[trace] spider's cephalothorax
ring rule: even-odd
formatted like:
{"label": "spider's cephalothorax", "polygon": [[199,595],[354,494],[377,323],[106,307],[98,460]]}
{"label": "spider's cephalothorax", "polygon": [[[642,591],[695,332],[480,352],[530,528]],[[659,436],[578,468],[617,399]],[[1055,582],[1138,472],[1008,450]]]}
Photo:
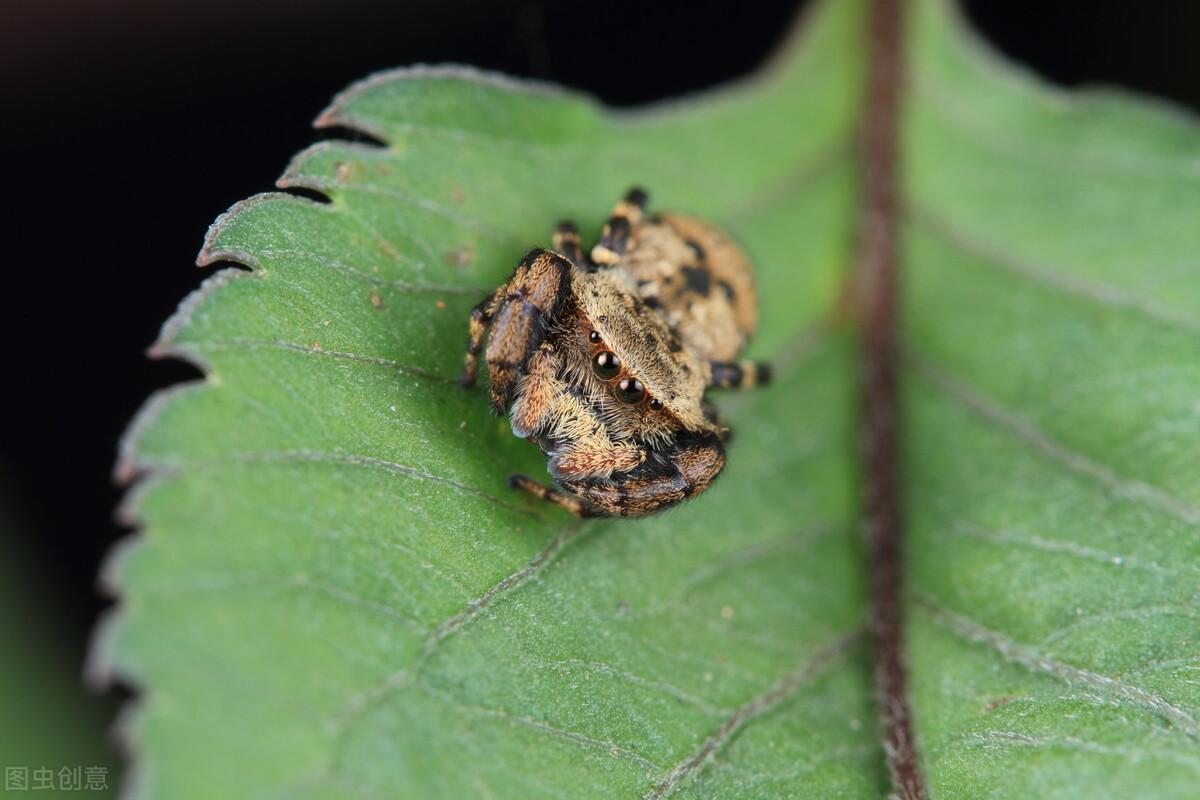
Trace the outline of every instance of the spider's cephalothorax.
{"label": "spider's cephalothorax", "polygon": [[726,463],[722,443],[730,434],[703,395],[709,387],[747,387],[767,380],[766,365],[735,361],[756,326],[756,296],[749,265],[741,250],[713,226],[676,214],[644,215],[646,193],[635,189],[617,206],[589,255],[583,253],[575,225],[560,223],[554,235],[554,250],[534,249],[519,264],[510,279],[472,310],[463,386],[472,386],[485,336],[491,403],[496,414],[509,413],[514,433],[535,443],[549,458],[550,475],[568,494],[516,474],[509,483],[581,515],[643,516],[706,490]]}

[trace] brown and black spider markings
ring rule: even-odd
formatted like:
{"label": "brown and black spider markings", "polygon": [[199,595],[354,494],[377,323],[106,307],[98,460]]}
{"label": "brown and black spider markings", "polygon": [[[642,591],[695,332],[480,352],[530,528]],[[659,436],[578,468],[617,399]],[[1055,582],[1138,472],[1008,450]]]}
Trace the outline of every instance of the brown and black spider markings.
{"label": "brown and black spider markings", "polygon": [[524,257],[510,279],[472,310],[462,384],[472,387],[485,336],[491,405],[496,415],[509,414],[514,435],[533,441],[549,459],[549,474],[567,493],[520,475],[510,476],[510,485],[552,502],[580,516],[642,516],[705,491],[726,464],[723,443],[730,434],[704,395],[709,387],[748,387],[763,383],[769,375],[767,365],[736,361],[757,323],[756,295],[749,263],[740,249],[716,228],[679,214],[645,215],[646,193],[635,188],[616,206],[591,254],[584,255],[576,226],[562,222],[554,233],[554,250],[535,249]]}

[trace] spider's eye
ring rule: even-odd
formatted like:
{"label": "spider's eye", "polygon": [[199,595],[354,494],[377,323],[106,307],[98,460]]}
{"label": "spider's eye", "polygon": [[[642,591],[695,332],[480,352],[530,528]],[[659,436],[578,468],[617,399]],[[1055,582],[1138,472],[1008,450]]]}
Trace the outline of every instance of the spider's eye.
{"label": "spider's eye", "polygon": [[620,360],[612,351],[602,351],[594,357],[593,364],[593,370],[597,376],[603,379],[612,379],[619,373],[621,366]]}
{"label": "spider's eye", "polygon": [[618,390],[618,398],[623,402],[629,404],[635,404],[641,401],[644,397],[646,393],[645,388],[641,382],[635,378],[627,378],[620,381],[617,386]]}
{"label": "spider's eye", "polygon": [[589,339],[590,343],[595,344],[600,344],[602,340],[601,335],[596,331],[591,331],[589,335]]}
{"label": "spider's eye", "polygon": [[657,398],[652,398],[649,403],[650,408],[655,411],[659,411],[663,408],[663,404],[661,400]]}

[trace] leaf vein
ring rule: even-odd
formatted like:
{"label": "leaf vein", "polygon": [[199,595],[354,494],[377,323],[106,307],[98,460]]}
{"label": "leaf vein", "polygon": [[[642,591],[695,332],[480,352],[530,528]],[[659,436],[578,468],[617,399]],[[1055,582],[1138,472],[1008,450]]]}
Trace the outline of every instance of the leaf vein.
{"label": "leaf vein", "polygon": [[433,373],[423,369],[406,365],[393,359],[348,351],[332,350],[317,346],[288,341],[253,337],[230,337],[222,339],[210,339],[188,345],[199,352],[249,348],[277,349],[313,357],[349,361],[385,367],[426,379],[451,385],[456,383],[455,379]]}
{"label": "leaf vein", "polygon": [[1084,560],[1171,577],[1183,577],[1189,574],[1200,573],[1200,568],[1196,567],[1187,572],[1166,567],[1154,562],[1150,562],[1066,540],[1055,539],[1037,535],[1021,535],[1008,531],[996,531],[967,522],[961,522],[941,530],[943,535],[967,537],[1006,546],[1026,547],[1040,551],[1067,555]]}
{"label": "leaf vein", "polygon": [[423,690],[454,708],[471,713],[498,719],[511,724],[522,726],[548,736],[576,744],[588,749],[601,749],[613,756],[625,758],[638,764],[647,774],[661,770],[660,765],[631,748],[609,741],[597,739],[583,734],[558,727],[546,721],[511,713],[505,709],[462,703],[454,699],[447,693],[428,686],[422,686]]}
{"label": "leaf vein", "polygon": [[1042,286],[1049,287],[1071,296],[1106,306],[1134,311],[1155,322],[1191,333],[1200,332],[1200,320],[1166,307],[1148,298],[1116,288],[1110,285],[1072,276],[1050,265],[1027,262],[1004,252],[998,247],[987,243],[977,236],[957,228],[927,207],[915,204],[909,206],[908,218],[915,226],[932,234],[950,246],[986,265]]}
{"label": "leaf vein", "polygon": [[669,771],[660,777],[643,796],[643,800],[658,800],[669,796],[684,781],[699,770],[750,723],[768,714],[794,695],[805,683],[823,672],[847,654],[861,640],[861,632],[857,631],[840,638],[820,649],[802,664],[782,678],[766,691],[752,698],[729,715],[713,733],[702,742],[698,748],[680,761]]}
{"label": "leaf vein", "polygon": [[987,400],[961,380],[943,371],[910,350],[904,350],[904,357],[916,373],[924,377],[935,387],[987,421],[1014,434],[1021,440],[1053,461],[1104,486],[1116,496],[1159,510],[1191,526],[1200,525],[1200,509],[1160,488],[1142,481],[1121,475],[1108,467],[1048,436],[1026,420]]}
{"label": "leaf vein", "polygon": [[1019,747],[1039,749],[1061,748],[1101,755],[1117,756],[1134,762],[1157,759],[1173,761],[1200,771],[1200,760],[1186,754],[1162,748],[1147,749],[1113,745],[1068,736],[1040,737],[1014,731],[991,730],[966,734],[962,738],[969,746],[988,747]]}
{"label": "leaf vein", "polygon": [[1137,686],[1047,657],[1034,648],[1020,643],[1000,632],[988,628],[965,616],[939,605],[929,596],[919,595],[914,600],[926,610],[937,624],[965,641],[994,649],[1006,660],[1035,671],[1051,675],[1069,684],[1084,686],[1100,692],[1117,703],[1131,705],[1151,712],[1170,723],[1176,728],[1192,738],[1200,737],[1200,724],[1186,711],[1157,694]]}
{"label": "leaf vein", "polygon": [[541,665],[555,667],[578,667],[619,678],[632,684],[661,691],[678,700],[693,706],[707,713],[715,715],[723,711],[702,698],[668,682],[648,677],[601,662],[588,661],[581,659],[571,658],[551,661],[540,661]]}
{"label": "leaf vein", "polygon": [[[295,248],[263,248],[255,251],[261,257],[274,258],[281,257],[304,258],[318,263],[335,271],[344,273],[356,279],[374,286],[390,288],[403,293],[434,293],[476,295],[483,296],[492,290],[481,286],[461,286],[446,284],[434,284],[387,278],[361,270],[339,260],[311,251]],[[423,262],[413,262],[418,266],[424,267]]]}
{"label": "leaf vein", "polygon": [[377,685],[356,693],[339,716],[343,721],[343,730],[353,717],[358,716],[369,707],[377,704],[396,689],[410,684],[442,643],[463,629],[500,597],[524,585],[553,563],[566,548],[586,531],[579,523],[572,523],[562,529],[526,564],[465,603],[460,611],[432,629],[427,635],[420,652],[413,663],[394,672]]}
{"label": "leaf vein", "polygon": [[302,462],[343,464],[371,469],[378,469],[429,482],[442,484],[482,498],[496,505],[524,515],[539,518],[543,516],[525,506],[509,503],[496,496],[462,482],[407,465],[377,457],[351,453],[342,453],[302,449],[293,450],[235,453],[227,456],[209,459],[199,459],[185,463],[191,466],[215,466],[228,461],[236,463],[275,463]]}
{"label": "leaf vein", "polygon": [[339,190],[359,191],[384,196],[466,227],[498,243],[521,245],[521,241],[512,233],[494,227],[474,217],[466,215],[422,197],[398,190],[369,183],[342,182],[311,176],[304,176],[303,186],[326,192],[335,192]]}

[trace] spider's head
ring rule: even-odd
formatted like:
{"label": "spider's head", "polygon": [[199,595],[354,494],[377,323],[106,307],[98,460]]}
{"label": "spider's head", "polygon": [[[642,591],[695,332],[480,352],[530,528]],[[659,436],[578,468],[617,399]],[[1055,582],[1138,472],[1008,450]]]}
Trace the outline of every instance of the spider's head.
{"label": "spider's head", "polygon": [[590,399],[599,401],[605,426],[618,438],[633,436],[645,439],[666,439],[680,430],[705,431],[714,427],[703,413],[702,403],[706,380],[703,363],[684,347],[659,314],[642,302],[631,288],[624,285],[619,274],[600,272],[576,277],[573,289],[577,312],[570,328],[562,332],[572,354],[569,369],[576,384],[582,386]]}

